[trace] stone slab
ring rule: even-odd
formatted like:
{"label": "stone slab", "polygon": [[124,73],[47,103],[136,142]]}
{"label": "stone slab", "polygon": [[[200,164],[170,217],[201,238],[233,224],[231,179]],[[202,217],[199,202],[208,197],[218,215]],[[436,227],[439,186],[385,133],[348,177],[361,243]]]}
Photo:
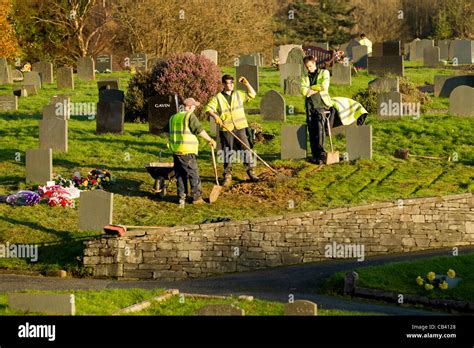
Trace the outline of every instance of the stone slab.
{"label": "stone slab", "polygon": [[88,230],[102,232],[104,226],[112,223],[113,211],[113,194],[99,189],[98,190],[86,191],[81,192],[79,204],[79,230]]}
{"label": "stone slab", "polygon": [[14,95],[0,95],[0,111],[13,111],[18,110],[18,96]]}
{"label": "stone slab", "polygon": [[366,69],[367,67],[368,53],[368,47],[363,45],[359,46],[353,47],[352,51],[353,57],[353,63],[356,68],[361,68]]}
{"label": "stone slab", "polygon": [[209,304],[199,309],[197,315],[202,316],[244,316],[245,312],[244,310],[235,306],[231,304]]}
{"label": "stone slab", "polygon": [[211,60],[214,64],[218,65],[218,52],[215,50],[211,49],[207,49],[202,51],[201,50],[201,55],[205,56],[207,59]]}
{"label": "stone slab", "polygon": [[130,65],[136,67],[134,68],[138,71],[145,71],[147,68],[147,55],[144,53],[135,53],[137,54],[132,54],[130,58]]}
{"label": "stone slab", "polygon": [[120,102],[124,102],[125,98],[125,94],[122,90],[114,89],[101,89],[103,90],[99,90],[99,102],[115,102],[113,101]]}
{"label": "stone slab", "polygon": [[304,75],[306,70],[303,63],[304,56],[304,52],[302,48],[298,47],[294,47],[296,48],[291,49],[288,55],[286,60],[286,64],[292,63],[294,64],[298,64],[300,71],[300,76]]}
{"label": "stone slab", "polygon": [[246,88],[239,82],[237,82],[240,77],[246,77],[246,78],[257,93],[258,93],[259,89],[259,79],[258,68],[257,66],[249,65],[241,65],[236,67],[236,75],[237,89],[244,90],[246,91]]}
{"label": "stone slab", "polygon": [[453,90],[457,87],[462,85],[466,85],[474,88],[474,75],[448,75],[444,76],[436,75],[434,78],[434,93],[435,97],[443,97],[448,98]]}
{"label": "stone slab", "polygon": [[284,89],[284,81],[289,77],[297,77],[301,80],[301,73],[300,64],[294,63],[286,63],[284,64],[280,64],[279,66],[280,78],[280,87]]}
{"label": "stone slab", "polygon": [[[410,60],[414,60],[421,61],[423,60],[424,49],[429,47],[433,47],[434,45],[434,40],[423,39],[415,42],[415,47],[414,51],[410,50]],[[412,57],[411,53],[414,53],[413,57]]]}
{"label": "stone slab", "polygon": [[474,88],[467,86],[459,86],[454,89],[450,95],[449,100],[449,113],[453,115],[460,116],[474,116]]}
{"label": "stone slab", "polygon": [[474,64],[474,40],[452,40],[453,59],[457,57],[457,64]]}
{"label": "stone slab", "polygon": [[123,134],[124,128],[125,103],[117,101],[105,102],[99,101],[97,104],[96,131],[97,134],[110,133]]}
{"label": "stone slab", "polygon": [[37,71],[30,71],[24,73],[23,85],[34,85],[36,88],[38,90],[42,88],[42,83],[40,75]]}
{"label": "stone slab", "polygon": [[58,68],[56,73],[57,75],[57,88],[62,89],[74,89],[74,78],[73,69],[70,67],[60,67],[62,68]]}
{"label": "stone slab", "polygon": [[260,111],[263,121],[279,121],[286,122],[286,106],[285,101],[282,95],[278,92],[274,90],[270,90],[263,96],[260,105]]}
{"label": "stone slab", "polygon": [[437,67],[441,65],[440,58],[440,48],[435,46],[433,47],[427,47],[424,49],[423,60],[423,65],[426,67],[433,67],[431,68]]}
{"label": "stone slab", "polygon": [[384,56],[382,57],[368,57],[368,73],[370,74],[384,76],[382,75],[392,74],[400,76],[404,76],[404,67],[403,56]]}
{"label": "stone slab", "polygon": [[107,79],[102,79],[98,81],[97,82],[98,86],[98,90],[100,91],[104,89],[112,89],[119,90],[119,79],[117,78],[111,78]]}
{"label": "stone slab", "polygon": [[354,125],[346,128],[346,151],[348,154],[349,160],[366,159],[372,159],[372,125],[366,125],[358,126]]}
{"label": "stone slab", "polygon": [[39,137],[40,149],[47,149],[49,148],[56,152],[61,152],[68,153],[68,120],[56,118],[51,118],[49,119],[44,119],[39,121]]}
{"label": "stone slab", "polygon": [[291,50],[292,49],[296,47],[302,48],[302,45],[288,44],[286,45],[280,45],[278,50],[279,60],[279,64],[285,64],[289,53]]}
{"label": "stone slab", "polygon": [[96,58],[95,62],[95,66],[96,70],[100,73],[111,72],[113,71],[113,56],[111,55],[98,55]]}
{"label": "stone slab", "polygon": [[13,82],[13,81],[10,68],[6,64],[6,62],[5,61],[5,65],[0,65],[0,85],[12,84]]}
{"label": "stone slab", "polygon": [[307,125],[283,125],[281,129],[281,160],[290,159],[305,159],[307,156]]}
{"label": "stone slab", "polygon": [[439,40],[437,44],[440,49],[440,59],[443,60],[449,60],[453,58],[449,56],[450,45],[451,45],[452,40]]}
{"label": "stone slab", "polygon": [[52,161],[52,149],[26,149],[26,182],[42,183],[46,183],[52,179],[52,172],[53,168]]}
{"label": "stone slab", "polygon": [[178,112],[179,104],[177,95],[169,95],[165,96],[155,96],[148,98],[147,102],[148,106],[148,117],[149,129],[150,133],[155,134],[161,134],[163,129],[168,123],[172,115]]}
{"label": "stone slab", "polygon": [[296,96],[301,96],[300,86],[301,88],[300,82],[301,78],[299,77],[289,77],[285,79],[284,84],[284,93],[285,95]]}
{"label": "stone slab", "polygon": [[331,83],[335,85],[351,85],[351,66],[349,65],[345,66],[344,64],[337,63],[333,66],[332,70],[332,74]]}
{"label": "stone slab", "polygon": [[75,306],[75,298],[74,294],[49,294],[27,293],[10,293],[8,296],[8,307],[15,310],[29,312],[29,313],[33,312],[51,315],[75,315],[76,311]]}
{"label": "stone slab", "polygon": [[24,87],[28,95],[29,96],[33,96],[38,94],[38,89],[36,85],[29,85],[23,84],[22,87]]}
{"label": "stone slab", "polygon": [[317,314],[317,304],[313,302],[306,300],[296,300],[292,303],[286,303],[284,307],[284,315],[287,316],[316,316]]}
{"label": "stone slab", "polygon": [[94,81],[95,79],[95,61],[90,57],[83,57],[79,59],[78,59],[76,65],[77,63],[77,76],[79,80],[88,81]]}
{"label": "stone slab", "polygon": [[53,68],[53,64],[49,62],[44,61],[40,61],[33,64],[32,65],[32,71],[35,71],[39,73],[41,77],[41,83],[44,84],[52,84],[54,81]]}
{"label": "stone slab", "polygon": [[391,91],[393,92],[381,93],[377,95],[377,117],[380,119],[387,119],[400,118],[403,112],[402,97],[401,93]]}

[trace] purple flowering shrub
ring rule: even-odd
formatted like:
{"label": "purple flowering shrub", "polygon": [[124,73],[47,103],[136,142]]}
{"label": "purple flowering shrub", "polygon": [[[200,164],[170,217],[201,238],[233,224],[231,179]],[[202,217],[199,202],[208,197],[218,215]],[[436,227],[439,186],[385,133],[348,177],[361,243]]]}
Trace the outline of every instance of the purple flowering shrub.
{"label": "purple flowering shrub", "polygon": [[181,103],[187,98],[191,97],[200,102],[202,106],[198,108],[196,114],[201,120],[204,116],[203,107],[210,99],[213,96],[219,92],[221,88],[221,73],[218,67],[211,61],[203,56],[190,53],[183,54],[175,54],[165,60],[161,60],[156,63],[150,72],[133,76],[129,83],[126,101],[126,120],[132,121],[138,118],[143,121],[147,121],[147,106],[146,99],[151,96],[156,95],[177,94]]}

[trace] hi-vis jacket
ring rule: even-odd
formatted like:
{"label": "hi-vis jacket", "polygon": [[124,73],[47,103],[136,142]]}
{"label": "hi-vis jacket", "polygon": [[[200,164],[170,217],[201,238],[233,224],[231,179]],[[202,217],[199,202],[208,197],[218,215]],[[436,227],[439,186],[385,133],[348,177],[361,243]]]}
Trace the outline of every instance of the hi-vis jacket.
{"label": "hi-vis jacket", "polygon": [[[234,128],[238,130],[249,127],[248,126],[247,120],[245,115],[243,103],[255,97],[255,96],[239,90],[234,90],[232,93],[231,105],[230,106],[225,97],[220,93],[213,97],[206,106],[204,110],[206,113],[210,110],[218,114],[227,128],[232,131]],[[221,130],[225,132],[225,129]]]}
{"label": "hi-vis jacket", "polygon": [[197,138],[191,131],[189,127],[189,121],[191,114],[190,112],[178,112],[171,117],[169,123],[169,137],[168,148],[175,154],[185,155],[186,154],[198,154],[199,142]]}
{"label": "hi-vis jacket", "polygon": [[368,113],[362,105],[356,101],[349,98],[341,97],[330,97],[328,92],[330,81],[330,75],[328,70],[321,69],[318,74],[315,86],[310,84],[310,80],[308,76],[303,76],[301,80],[301,94],[306,97],[307,92],[310,88],[320,90],[321,99],[327,107],[334,107],[337,111],[343,125],[349,125],[356,121],[361,115]]}

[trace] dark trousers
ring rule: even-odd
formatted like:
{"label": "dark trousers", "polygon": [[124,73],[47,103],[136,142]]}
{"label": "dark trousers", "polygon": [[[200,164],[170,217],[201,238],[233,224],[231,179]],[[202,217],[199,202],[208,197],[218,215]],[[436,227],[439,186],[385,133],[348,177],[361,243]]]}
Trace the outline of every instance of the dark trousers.
{"label": "dark trousers", "polygon": [[174,154],[173,156],[174,162],[174,168],[175,176],[177,181],[177,185],[178,197],[181,199],[185,199],[188,192],[188,179],[191,187],[191,195],[194,200],[201,198],[202,194],[201,181],[199,175],[199,171],[196,156],[195,154],[178,155]]}
{"label": "dark trousers", "polygon": [[[226,131],[220,131],[219,133],[221,149],[223,151],[224,165],[224,175],[232,174],[232,159],[237,157],[235,155],[237,151],[243,151],[243,163],[247,169],[247,170],[255,167],[256,165],[254,158],[251,154],[239,141],[235,139],[233,135]],[[246,128],[244,128],[239,130],[235,129],[231,131],[250,148],[250,145],[247,136]]]}

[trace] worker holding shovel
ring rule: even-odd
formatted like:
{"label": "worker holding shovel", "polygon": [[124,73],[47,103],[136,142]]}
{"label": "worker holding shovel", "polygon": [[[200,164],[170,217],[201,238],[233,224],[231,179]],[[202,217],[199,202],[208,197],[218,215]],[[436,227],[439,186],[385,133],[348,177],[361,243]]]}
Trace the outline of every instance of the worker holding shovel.
{"label": "worker holding shovel", "polygon": [[180,205],[185,203],[186,195],[188,191],[187,186],[188,178],[190,183],[192,200],[193,204],[203,204],[201,183],[197,161],[199,143],[196,134],[204,139],[215,149],[216,143],[205,131],[193,111],[201,104],[192,98],[188,98],[184,100],[184,112],[178,112],[171,117],[168,125],[169,129],[165,129],[165,132],[169,133],[169,138],[168,147],[173,152],[174,166],[174,170],[177,182],[177,188],[179,201]]}
{"label": "worker holding shovel", "polygon": [[224,181],[223,186],[230,186],[232,182],[232,158],[236,151],[245,148],[243,161],[247,169],[247,173],[250,179],[255,182],[259,181],[255,171],[256,162],[249,152],[249,143],[247,135],[248,122],[244,110],[243,103],[255,98],[256,92],[245,77],[238,78],[240,82],[247,88],[247,93],[234,90],[234,78],[230,75],[224,75],[222,78],[223,90],[211,99],[204,110],[209,113],[220,127],[219,136],[222,150],[224,150]]}

